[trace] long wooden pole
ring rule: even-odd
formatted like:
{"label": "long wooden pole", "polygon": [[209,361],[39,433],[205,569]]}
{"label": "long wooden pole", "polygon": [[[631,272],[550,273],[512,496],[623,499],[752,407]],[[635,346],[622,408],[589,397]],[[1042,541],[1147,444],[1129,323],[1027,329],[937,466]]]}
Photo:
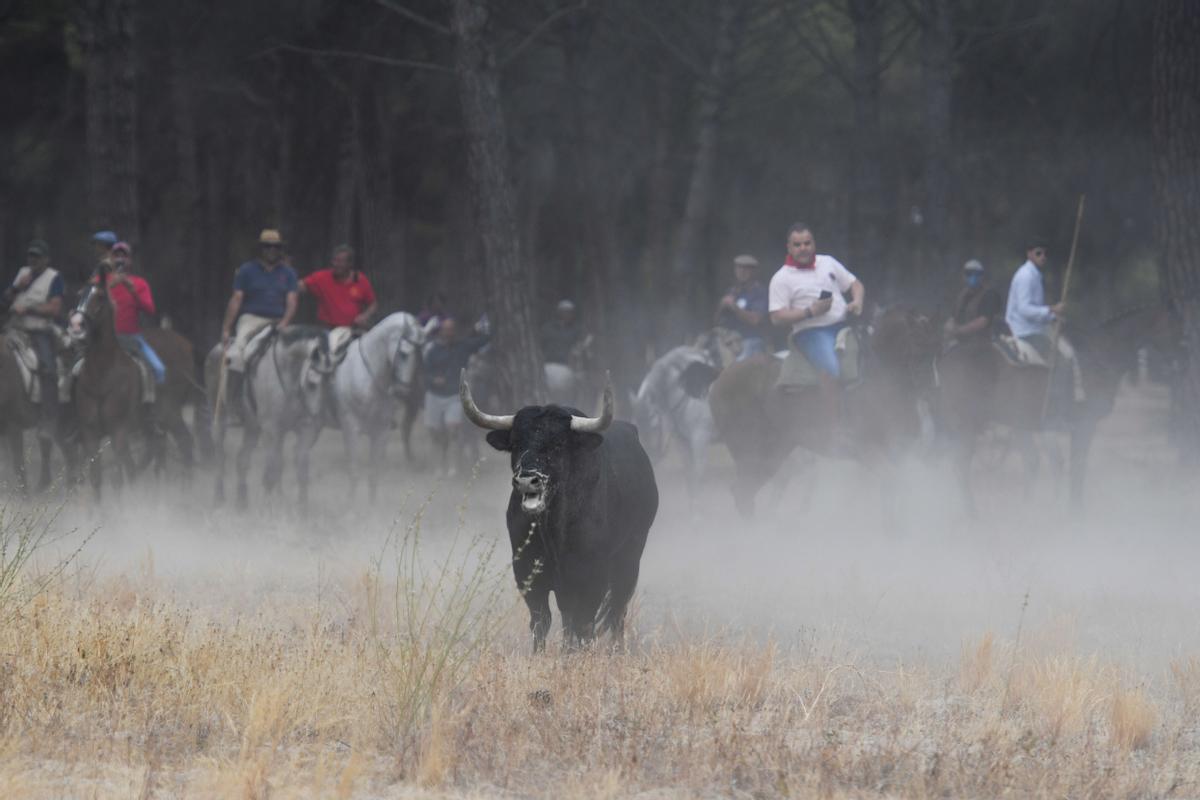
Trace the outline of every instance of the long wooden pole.
{"label": "long wooden pole", "polygon": [[[1065,303],[1068,296],[1077,250],[1078,241],[1084,212],[1086,195],[1080,194],[1076,220],[1067,264],[1064,275],[1060,303]],[[1044,399],[1041,420],[1045,421],[1048,410],[1053,382],[1053,375],[1058,358],[1058,345],[1061,332],[1061,318],[1056,315],[1052,325],[1049,371]]]}

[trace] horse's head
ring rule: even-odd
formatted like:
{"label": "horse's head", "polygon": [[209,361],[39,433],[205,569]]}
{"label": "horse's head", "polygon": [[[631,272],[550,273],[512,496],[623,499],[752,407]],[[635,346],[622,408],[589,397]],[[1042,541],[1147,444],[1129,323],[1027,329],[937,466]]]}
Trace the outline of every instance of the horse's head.
{"label": "horse's head", "polygon": [[80,343],[93,339],[112,326],[113,311],[107,289],[110,272],[109,266],[102,262],[98,269],[94,281],[81,290],[77,304],[68,319],[68,333],[73,342]]}
{"label": "horse's head", "polygon": [[941,342],[938,327],[931,317],[909,306],[894,306],[879,313],[872,325],[871,343],[874,351],[884,364],[911,369],[926,363],[932,364],[932,360],[939,353]]}
{"label": "horse's head", "polygon": [[[389,393],[397,399],[404,400],[410,397],[415,390],[422,350],[426,339],[426,331],[413,316],[405,312],[399,312],[381,321],[380,326],[387,325],[395,329],[395,345],[389,357]],[[383,341],[392,342],[392,336],[387,336]]]}

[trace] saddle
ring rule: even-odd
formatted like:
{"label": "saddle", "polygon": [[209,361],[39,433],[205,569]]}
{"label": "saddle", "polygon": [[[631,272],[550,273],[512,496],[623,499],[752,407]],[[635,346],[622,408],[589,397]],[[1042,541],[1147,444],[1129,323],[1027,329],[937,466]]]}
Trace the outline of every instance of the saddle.
{"label": "saddle", "polygon": [[1049,366],[1038,351],[1031,343],[1010,335],[1004,334],[993,338],[993,347],[1011,367],[1037,367],[1049,369]]}
{"label": "saddle", "polygon": [[[37,376],[40,365],[37,353],[25,332],[14,328],[4,331],[6,344],[16,361],[25,393],[32,404],[39,404],[41,400],[41,386]],[[62,355],[56,355],[56,373],[59,384],[59,396],[61,403],[70,397],[70,372]]]}
{"label": "saddle", "polygon": [[[140,387],[140,399],[143,404],[153,404],[156,400],[156,385],[153,372],[149,365],[140,355],[129,350],[125,350],[132,360],[138,371]],[[81,372],[87,357],[81,357],[67,370],[60,372],[60,397],[70,397],[71,388]]]}
{"label": "saddle", "polygon": [[[789,345],[788,350],[775,353],[774,357],[783,361],[776,387],[786,392],[790,392],[805,388],[818,386],[820,381],[818,370],[796,346],[789,335],[788,340]],[[861,376],[860,348],[858,336],[853,327],[847,326],[838,331],[835,347],[840,367],[840,383],[845,386],[857,383]]]}

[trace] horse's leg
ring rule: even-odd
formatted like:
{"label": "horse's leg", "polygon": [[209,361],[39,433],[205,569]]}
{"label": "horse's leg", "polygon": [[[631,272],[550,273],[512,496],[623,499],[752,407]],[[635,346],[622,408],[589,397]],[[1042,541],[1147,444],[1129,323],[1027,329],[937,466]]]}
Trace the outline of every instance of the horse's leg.
{"label": "horse's leg", "polygon": [[1071,428],[1069,464],[1070,498],[1072,506],[1078,509],[1082,509],[1084,496],[1084,489],[1089,452],[1094,439],[1095,425],[1089,421],[1079,421]]}
{"label": "horse's leg", "polygon": [[261,428],[257,420],[248,414],[244,419],[242,439],[236,459],[237,498],[236,505],[238,509],[243,510],[248,507],[248,491],[247,482],[251,456],[261,434]]}
{"label": "horse's leg", "polygon": [[92,425],[82,425],[81,436],[84,454],[88,461],[88,469],[90,482],[92,486],[95,501],[100,502],[102,494],[102,487],[101,454],[100,449],[102,437],[94,433]]}
{"label": "horse's leg", "polygon": [[225,436],[226,430],[225,415],[221,415],[216,422],[215,435],[210,438],[211,449],[209,454],[215,468],[214,502],[219,505],[225,502],[224,476],[225,462]]}
{"label": "horse's leg", "polygon": [[1023,494],[1028,499],[1032,495],[1036,482],[1040,465],[1040,458],[1033,434],[1027,431],[1018,431],[1013,434],[1022,458],[1023,468],[1022,478]]}
{"label": "horse's leg", "polygon": [[179,449],[184,466],[189,472],[195,464],[193,436],[187,426],[180,409],[175,408],[165,421],[167,430]]}
{"label": "horse's leg", "polygon": [[264,425],[264,438],[265,462],[263,474],[263,487],[266,493],[270,494],[277,490],[281,482],[283,467],[283,450],[286,430],[276,424]]}
{"label": "horse's leg", "polygon": [[295,449],[297,480],[299,492],[299,502],[302,509],[308,508],[308,490],[310,478],[310,455],[321,431],[321,424],[316,420],[301,425],[297,431]]}
{"label": "horse's leg", "polygon": [[113,446],[116,456],[118,468],[114,473],[114,486],[119,489],[121,485],[121,475],[123,470],[126,481],[132,484],[139,470],[131,452],[130,443],[131,424],[115,426],[112,435]]}
{"label": "horse's leg", "polygon": [[17,482],[17,488],[20,493],[27,496],[29,492],[26,474],[24,454],[24,441],[23,432],[18,423],[9,423],[5,436]]}
{"label": "horse's leg", "polygon": [[404,411],[401,426],[402,441],[406,460],[410,465],[415,461],[411,444],[412,431],[420,410],[420,401],[416,398],[408,398],[403,404]]}
{"label": "horse's leg", "polygon": [[386,438],[382,433],[370,437],[368,453],[368,487],[370,503],[376,502],[378,484],[386,450]]}
{"label": "horse's leg", "polygon": [[[357,470],[359,462],[359,449],[361,432],[358,420],[351,411],[346,411],[341,420],[341,430],[347,462],[346,472],[349,479],[349,488],[346,496],[352,499],[357,489],[358,477]],[[374,487],[372,483],[371,499],[374,500]],[[368,482],[372,477],[368,472]]]}

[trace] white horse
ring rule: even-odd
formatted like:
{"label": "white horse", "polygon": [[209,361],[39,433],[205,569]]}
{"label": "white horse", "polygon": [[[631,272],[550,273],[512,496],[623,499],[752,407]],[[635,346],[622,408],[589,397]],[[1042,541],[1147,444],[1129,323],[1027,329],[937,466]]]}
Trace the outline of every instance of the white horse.
{"label": "white horse", "polygon": [[418,373],[426,333],[415,317],[407,312],[396,312],[386,317],[350,345],[344,358],[334,373],[331,384],[337,420],[342,432],[349,464],[348,469],[352,488],[357,485],[357,469],[360,459],[361,436],[369,437],[368,456],[368,483],[370,500],[375,500],[380,468],[386,453],[386,442],[397,408],[402,404],[409,406],[419,398]]}
{"label": "white horse", "polygon": [[689,488],[694,489],[695,483],[703,474],[708,446],[716,439],[717,433],[707,398],[707,389],[719,371],[704,350],[690,346],[679,346],[666,353],[653,364],[633,400],[635,421],[644,445],[651,456],[657,460],[664,455],[669,441],[674,439],[680,446]]}

